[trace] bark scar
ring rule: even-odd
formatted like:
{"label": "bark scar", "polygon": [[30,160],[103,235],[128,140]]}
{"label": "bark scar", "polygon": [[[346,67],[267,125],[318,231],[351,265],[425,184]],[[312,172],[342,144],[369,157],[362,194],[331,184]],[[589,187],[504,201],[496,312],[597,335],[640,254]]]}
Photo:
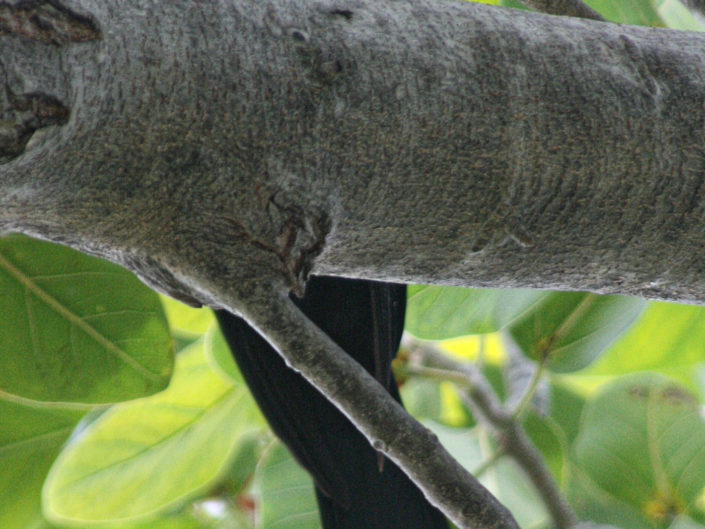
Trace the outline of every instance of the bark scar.
{"label": "bark scar", "polygon": [[71,11],[56,0],[23,0],[14,3],[0,2],[0,35],[10,35],[19,36],[44,43],[59,46],[65,45],[69,43],[90,41],[99,39],[101,35],[96,22],[90,18]]}
{"label": "bark scar", "polygon": [[299,206],[282,204],[275,194],[268,199],[267,212],[272,223],[278,233],[276,240],[275,252],[282,264],[288,286],[299,296],[303,296],[306,281],[309,273],[312,268],[315,257],[319,255],[323,249],[326,237],[330,231],[331,225],[330,218],[325,214],[311,214]]}
{"label": "bark scar", "polygon": [[53,96],[40,93],[33,93],[17,95],[7,88],[3,92],[0,86],[0,164],[6,163],[19,156],[24,152],[31,137],[38,129],[53,125],[63,125],[67,123],[70,113],[69,109]]}

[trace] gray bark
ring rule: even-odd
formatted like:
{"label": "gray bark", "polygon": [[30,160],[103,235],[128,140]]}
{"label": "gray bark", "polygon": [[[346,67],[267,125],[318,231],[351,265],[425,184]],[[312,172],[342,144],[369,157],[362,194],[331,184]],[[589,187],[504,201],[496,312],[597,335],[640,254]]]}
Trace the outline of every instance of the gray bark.
{"label": "gray bark", "polygon": [[309,2],[247,0],[211,2],[133,0],[8,1],[0,3],[0,231],[17,231],[67,244],[125,265],[158,289],[185,301],[225,307],[248,318],[290,362],[345,411],[365,434],[420,483],[427,496],[461,527],[513,527],[498,505],[485,513],[463,495],[471,489],[492,505],[469,475],[454,467],[438,448],[433,465],[418,457],[435,444],[430,435],[405,417],[365,374],[295,312],[282,293],[302,287],[308,273],[472,286],[576,289],[705,303],[704,190],[705,35],[631,27],[438,0],[325,0]]}

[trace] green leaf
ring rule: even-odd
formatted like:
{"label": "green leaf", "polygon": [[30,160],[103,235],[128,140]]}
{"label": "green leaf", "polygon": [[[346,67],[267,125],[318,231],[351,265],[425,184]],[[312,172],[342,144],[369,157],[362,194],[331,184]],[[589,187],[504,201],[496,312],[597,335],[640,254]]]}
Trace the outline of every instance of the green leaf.
{"label": "green leaf", "polygon": [[35,400],[65,402],[107,403],[145,396],[163,389],[168,383],[173,361],[171,340],[158,297],[129,272],[111,263],[81,254],[65,247],[18,236],[0,239],[0,296],[3,306],[3,316],[0,320],[0,390]]}
{"label": "green leaf", "polygon": [[0,526],[4,529],[27,529],[32,521],[41,517],[41,490],[45,477],[63,445],[82,416],[84,412],[54,407],[42,407],[11,400],[0,396]]}
{"label": "green leaf", "polygon": [[566,372],[581,369],[588,365],[619,337],[638,317],[646,303],[641,299],[619,296],[602,296],[594,294],[573,292],[553,292],[544,297],[538,305],[518,319],[509,327],[509,331],[515,341],[528,356],[539,362],[545,362],[546,367],[555,372]]}
{"label": "green leaf", "polygon": [[523,428],[533,444],[540,452],[546,465],[550,470],[556,482],[560,484],[564,476],[564,467],[566,463],[566,451],[567,446],[566,437],[559,424],[555,423],[551,418],[542,416],[533,412],[528,413],[522,424]]}
{"label": "green leaf", "polygon": [[661,302],[651,302],[631,328],[588,370],[583,374],[590,375],[618,375],[641,371],[657,371],[677,378],[689,387],[695,388],[697,384],[696,379],[705,359],[705,308]]}
{"label": "green leaf", "polygon": [[557,377],[552,377],[550,384],[550,417],[559,426],[560,430],[566,437],[566,441],[570,446],[579,433],[580,418],[584,409],[585,403],[585,397],[575,391],[575,389],[568,384],[557,379]]}
{"label": "green leaf", "polygon": [[318,511],[310,476],[298,465],[284,445],[276,440],[267,451],[260,462],[255,479],[254,493],[257,495],[259,520],[257,525],[258,529],[315,529],[320,527]]}
{"label": "green leaf", "polygon": [[581,423],[581,430],[575,445],[576,458],[582,470],[603,493],[638,510],[656,523],[682,513],[698,512],[697,501],[702,494],[705,483],[702,470],[705,466],[705,422],[700,412],[700,406],[690,393],[667,378],[656,374],[641,374],[625,377],[606,386],[595,400],[587,404]]}
{"label": "green leaf", "polygon": [[495,332],[506,326],[526,312],[533,308],[549,295],[549,292],[534,290],[516,290],[470,289],[466,288],[414,285],[408,287],[408,301],[406,315],[405,329],[419,338],[437,340],[451,338],[464,335]]}
{"label": "green leaf", "polygon": [[172,508],[209,487],[226,467],[243,436],[253,428],[254,404],[243,384],[234,384],[209,368],[205,358],[201,341],[183,351],[178,357],[174,378],[168,390],[153,397],[115,406],[90,425],[76,440],[65,449],[50,472],[43,494],[44,513],[55,523],[98,523],[133,520]]}

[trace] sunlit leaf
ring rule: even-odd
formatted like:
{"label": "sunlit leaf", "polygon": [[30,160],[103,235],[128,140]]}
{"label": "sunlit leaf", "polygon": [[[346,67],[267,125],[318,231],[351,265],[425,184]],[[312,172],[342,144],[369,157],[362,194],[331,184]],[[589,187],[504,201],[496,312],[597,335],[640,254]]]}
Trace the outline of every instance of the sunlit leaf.
{"label": "sunlit leaf", "polygon": [[206,489],[224,469],[243,435],[253,428],[254,406],[244,385],[231,383],[208,367],[200,341],[179,354],[173,381],[168,390],[156,396],[115,406],[94,422],[60,456],[48,477],[43,496],[45,514],[57,522],[86,523],[112,522],[147,516],[174,506]]}
{"label": "sunlit leaf", "polygon": [[35,400],[94,403],[114,402],[149,395],[166,387],[172,369],[173,353],[170,335],[158,297],[131,273],[117,266],[61,246],[17,236],[0,239],[0,298],[3,308],[0,324],[0,390]]}
{"label": "sunlit leaf", "polygon": [[196,308],[188,306],[167,296],[161,295],[160,297],[172,332],[183,335],[198,337],[204,334],[213,325],[215,318],[212,310],[208,308]]}
{"label": "sunlit leaf", "polygon": [[699,368],[705,361],[705,307],[681,305],[671,303],[651,302],[631,328],[609,348],[605,355],[583,374],[590,375],[618,375],[641,371],[656,371],[676,376],[690,386],[695,386],[693,378],[697,376]]}

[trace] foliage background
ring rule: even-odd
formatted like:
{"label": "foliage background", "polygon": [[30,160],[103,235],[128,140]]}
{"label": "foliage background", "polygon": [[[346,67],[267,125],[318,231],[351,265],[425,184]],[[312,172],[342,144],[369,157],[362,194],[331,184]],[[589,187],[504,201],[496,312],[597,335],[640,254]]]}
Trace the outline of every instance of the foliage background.
{"label": "foliage background", "polygon": [[[7,529],[48,529],[64,527],[112,527],[121,529],[314,528],[319,524],[310,480],[268,430],[247,391],[209,311],[191,309],[153,293],[129,273],[113,265],[46,243],[11,235],[0,240],[0,527]],[[629,529],[705,529],[705,309],[619,297],[536,291],[501,291],[415,286],[409,288],[408,334],[461,361],[473,363],[488,379],[497,395],[527,431],[561,489],[581,518]],[[523,528],[551,527],[545,506],[517,463],[506,456],[490,432],[473,418],[463,387],[414,366],[409,350],[402,350],[395,366],[404,401],[411,412],[436,432],[449,450],[511,508]],[[702,27],[677,0],[590,0],[586,2],[614,22],[701,31]],[[514,0],[482,0],[486,3],[522,7]]]}

